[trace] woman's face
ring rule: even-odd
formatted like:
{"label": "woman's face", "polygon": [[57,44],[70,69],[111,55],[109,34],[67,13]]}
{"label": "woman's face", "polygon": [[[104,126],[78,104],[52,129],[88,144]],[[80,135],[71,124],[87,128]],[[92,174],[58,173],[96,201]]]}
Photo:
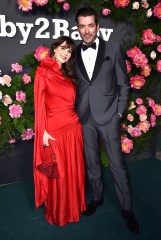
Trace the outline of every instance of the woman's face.
{"label": "woman's face", "polygon": [[61,68],[61,66],[62,64],[68,61],[71,56],[72,52],[71,48],[67,48],[66,43],[67,42],[63,42],[61,45],[54,49],[54,57],[58,63]]}

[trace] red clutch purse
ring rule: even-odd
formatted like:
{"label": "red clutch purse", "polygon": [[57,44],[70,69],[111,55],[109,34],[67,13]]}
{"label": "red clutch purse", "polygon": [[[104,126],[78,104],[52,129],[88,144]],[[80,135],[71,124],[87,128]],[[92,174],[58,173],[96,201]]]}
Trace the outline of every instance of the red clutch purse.
{"label": "red clutch purse", "polygon": [[48,177],[53,178],[59,178],[59,173],[58,169],[55,155],[50,145],[49,144],[50,156],[50,161],[45,161],[45,158],[43,161],[40,165],[36,166],[38,167],[36,168]]}

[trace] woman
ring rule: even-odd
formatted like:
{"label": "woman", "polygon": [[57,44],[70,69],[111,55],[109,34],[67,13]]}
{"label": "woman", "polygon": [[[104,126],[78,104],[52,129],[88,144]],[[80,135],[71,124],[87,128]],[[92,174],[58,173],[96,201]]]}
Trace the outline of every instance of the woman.
{"label": "woman", "polygon": [[[51,57],[43,60],[37,69],[35,77],[34,88],[35,118],[35,131],[34,154],[34,172],[35,194],[35,203],[37,209],[43,202],[45,206],[45,217],[50,224],[57,223],[60,227],[70,222],[78,222],[80,219],[80,213],[86,209],[84,187],[85,183],[84,160],[83,152],[82,129],[74,108],[75,98],[74,67],[74,43],[69,37],[61,36],[57,40],[52,46],[51,51]],[[42,165],[54,162],[55,157],[59,173],[59,178],[49,177],[49,172],[42,172]]]}

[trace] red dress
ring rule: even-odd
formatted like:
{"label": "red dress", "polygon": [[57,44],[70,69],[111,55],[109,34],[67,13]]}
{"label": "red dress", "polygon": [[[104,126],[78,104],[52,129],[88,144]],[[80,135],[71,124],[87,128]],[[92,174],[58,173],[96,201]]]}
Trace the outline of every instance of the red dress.
{"label": "red dress", "polygon": [[[85,189],[85,182],[84,159],[83,151],[82,128],[74,108],[75,98],[75,86],[70,78],[65,78],[62,74],[58,64],[53,58],[48,58],[42,61],[35,74],[34,91],[35,117],[35,130],[34,153],[34,172],[35,194],[35,204],[37,209],[43,202],[45,205],[45,217],[50,224],[57,223],[60,227],[70,222],[78,222],[80,219],[80,213],[86,209],[84,187]],[[50,145],[55,154],[60,176],[58,179],[48,177],[37,169],[37,166],[42,163],[45,149],[50,147],[43,147],[43,135],[45,129],[55,140],[50,140]]]}

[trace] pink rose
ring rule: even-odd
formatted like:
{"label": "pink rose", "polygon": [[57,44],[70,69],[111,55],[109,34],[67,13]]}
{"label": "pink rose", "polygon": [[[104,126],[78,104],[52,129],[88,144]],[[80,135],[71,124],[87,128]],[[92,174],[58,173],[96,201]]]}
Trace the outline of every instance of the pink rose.
{"label": "pink rose", "polygon": [[114,5],[118,8],[125,8],[127,5],[128,7],[128,5],[130,2],[130,0],[114,0]]}
{"label": "pink rose", "polygon": [[149,7],[149,2],[148,4],[147,0],[142,0],[141,3],[142,7],[146,9]]}
{"label": "pink rose", "polygon": [[156,105],[152,106],[153,111],[156,116],[161,116],[161,105],[157,104],[154,104]]}
{"label": "pink rose", "polygon": [[8,143],[12,144],[16,142],[16,140],[17,139],[13,138],[9,140]]}
{"label": "pink rose", "polygon": [[156,124],[156,115],[155,114],[151,114],[150,117],[151,126],[154,127]]}
{"label": "pink rose", "polygon": [[157,18],[161,19],[161,2],[160,2],[154,7],[153,12],[154,16],[158,17]]}
{"label": "pink rose", "polygon": [[146,58],[145,54],[143,54],[139,48],[135,47],[127,51],[127,55],[130,59],[131,57],[131,59],[136,66],[137,67],[142,67],[148,63],[148,59]]}
{"label": "pink rose", "polygon": [[136,66],[137,67],[141,67],[145,66],[148,62],[148,60],[145,55],[146,54],[141,54],[143,53],[139,54],[138,54],[134,56],[133,61],[133,62]]}
{"label": "pink rose", "polygon": [[145,133],[149,131],[150,125],[149,121],[145,120],[147,121],[139,122],[139,124],[137,126],[140,130],[141,131]]}
{"label": "pink rose", "polygon": [[132,59],[138,54],[141,54],[142,53],[140,49],[139,48],[135,46],[136,47],[134,47],[127,51],[127,56]]}
{"label": "pink rose", "polygon": [[138,137],[142,135],[141,131],[136,127],[134,127],[131,132],[130,135],[133,137]]}
{"label": "pink rose", "polygon": [[138,115],[142,114],[146,114],[147,113],[147,109],[144,105],[140,105],[136,108],[136,112]]}
{"label": "pink rose", "polygon": [[141,98],[137,98],[136,101],[137,104],[139,105],[143,104],[143,100]]}
{"label": "pink rose", "polygon": [[23,9],[21,10],[24,11],[29,12],[27,11],[32,10],[32,4],[33,0],[17,0],[17,1],[19,5],[19,9]]}
{"label": "pink rose", "polygon": [[136,75],[136,76],[131,77],[130,80],[131,88],[139,89],[144,86],[145,82],[145,80],[143,76]]}
{"label": "pink rose", "polygon": [[128,136],[126,134],[122,134],[121,137],[121,142]]}
{"label": "pink rose", "polygon": [[107,8],[105,8],[102,10],[102,14],[105,16],[108,16],[111,12],[111,10]]}
{"label": "pink rose", "polygon": [[3,98],[2,102],[3,102],[5,106],[9,106],[7,105],[12,104],[12,100],[10,96],[8,95],[4,95]]}
{"label": "pink rose", "polygon": [[0,90],[0,101],[2,98],[2,92]]}
{"label": "pink rose", "polygon": [[151,69],[150,65],[147,64],[141,68],[141,74],[146,77],[149,76],[152,69]]}
{"label": "pink rose", "polygon": [[131,64],[127,59],[126,61],[127,73],[131,72]]}
{"label": "pink rose", "polygon": [[11,80],[12,80],[10,76],[9,75],[5,75],[2,77],[0,77],[0,84],[4,86],[5,85],[9,87],[11,86]]}
{"label": "pink rose", "polygon": [[48,2],[48,0],[33,0],[37,6],[43,6],[47,4]]}
{"label": "pink rose", "polygon": [[26,93],[21,90],[20,91],[16,91],[16,100],[22,102],[26,102]]}
{"label": "pink rose", "polygon": [[158,60],[156,64],[156,67],[157,71],[161,72],[161,60]]}
{"label": "pink rose", "polygon": [[21,106],[19,105],[14,104],[10,106],[9,109],[9,114],[11,117],[12,118],[19,118],[23,112],[23,110]]}
{"label": "pink rose", "polygon": [[32,138],[34,135],[33,130],[30,128],[29,128],[25,130],[21,136],[22,138],[22,140],[28,140],[32,139]]}
{"label": "pink rose", "polygon": [[152,107],[155,105],[155,101],[152,99],[148,97],[147,98],[148,104],[151,108]]}
{"label": "pink rose", "polygon": [[14,72],[18,73],[23,71],[23,70],[22,66],[17,63],[11,65],[12,69],[11,71]]}
{"label": "pink rose", "polygon": [[138,137],[142,134],[139,128],[137,127],[132,127],[131,125],[127,127],[129,128],[127,130],[129,134],[133,137]]}
{"label": "pink rose", "polygon": [[126,153],[130,153],[130,152],[133,148],[133,141],[126,137],[124,138],[123,138],[121,142],[122,152]]}
{"label": "pink rose", "polygon": [[31,82],[31,78],[28,74],[24,74],[22,77],[22,79],[24,83],[25,84],[29,84],[27,83]]}
{"label": "pink rose", "polygon": [[153,32],[152,29],[147,29],[143,31],[142,38],[144,44],[146,45],[153,44],[155,41],[156,43],[156,36]]}
{"label": "pink rose", "polygon": [[161,36],[157,35],[156,36],[156,42],[161,42]]}
{"label": "pink rose", "polygon": [[126,127],[125,123],[121,123],[121,125],[120,125],[122,130],[126,130],[127,129],[127,125]]}
{"label": "pink rose", "polygon": [[66,0],[57,0],[58,3],[64,2]]}
{"label": "pink rose", "polygon": [[128,119],[131,123],[134,119],[134,116],[133,118],[132,114],[128,114],[127,117],[127,121]]}
{"label": "pink rose", "polygon": [[66,12],[67,11],[70,9],[70,4],[66,2],[63,4],[63,8]]}
{"label": "pink rose", "polygon": [[161,52],[161,44],[157,46],[158,53],[159,52]]}
{"label": "pink rose", "polygon": [[49,48],[42,46],[38,46],[40,47],[36,48],[34,56],[38,61],[41,61],[46,58],[50,56],[50,52]]}

